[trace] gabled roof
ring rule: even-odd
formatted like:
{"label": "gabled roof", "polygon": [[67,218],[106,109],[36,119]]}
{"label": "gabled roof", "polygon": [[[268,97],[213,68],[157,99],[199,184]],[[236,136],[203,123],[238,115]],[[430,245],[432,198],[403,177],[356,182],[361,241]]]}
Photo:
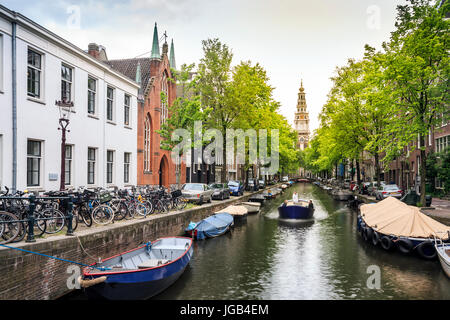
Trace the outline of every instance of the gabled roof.
{"label": "gabled roof", "polygon": [[[144,91],[148,88],[148,86],[151,81],[150,73],[151,69],[150,65],[151,59],[149,58],[130,58],[132,59],[127,59],[111,60],[105,61],[110,67],[117,71],[121,73],[130,79],[138,82],[136,78],[138,68],[138,64],[140,64],[141,82],[141,89]],[[146,94],[147,92],[143,92]]]}

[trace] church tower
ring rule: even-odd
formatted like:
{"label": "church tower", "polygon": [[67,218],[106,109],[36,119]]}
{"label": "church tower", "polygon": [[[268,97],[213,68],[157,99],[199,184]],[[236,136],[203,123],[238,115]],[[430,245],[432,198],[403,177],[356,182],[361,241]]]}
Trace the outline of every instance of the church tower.
{"label": "church tower", "polygon": [[307,110],[306,97],[305,99],[306,94],[303,87],[303,83],[301,80],[301,85],[298,96],[297,110],[295,114],[295,129],[298,135],[298,145],[297,145],[299,149],[303,150],[308,147],[309,139],[310,135],[309,124],[309,114]]}

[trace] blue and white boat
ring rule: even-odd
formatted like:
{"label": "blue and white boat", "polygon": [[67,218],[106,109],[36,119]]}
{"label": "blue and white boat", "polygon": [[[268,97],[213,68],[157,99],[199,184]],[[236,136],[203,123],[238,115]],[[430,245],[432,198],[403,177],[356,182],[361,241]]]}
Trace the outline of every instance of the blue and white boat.
{"label": "blue and white boat", "polygon": [[284,202],[278,209],[280,219],[288,219],[303,220],[312,219],[314,214],[314,207],[310,205],[308,201],[304,200],[299,200],[298,202],[288,201]]}
{"label": "blue and white boat", "polygon": [[122,300],[143,300],[148,299],[160,293],[173,284],[182,274],[193,256],[192,239],[181,237],[173,237],[169,238],[162,238],[137,248],[106,259],[83,270],[83,276],[80,282],[88,298],[95,299]]}
{"label": "blue and white boat", "polygon": [[220,236],[224,234],[229,231],[234,224],[234,218],[231,214],[227,213],[217,213],[197,223],[191,222],[185,231],[188,234],[192,237],[198,240],[202,240],[208,238],[212,238]]}

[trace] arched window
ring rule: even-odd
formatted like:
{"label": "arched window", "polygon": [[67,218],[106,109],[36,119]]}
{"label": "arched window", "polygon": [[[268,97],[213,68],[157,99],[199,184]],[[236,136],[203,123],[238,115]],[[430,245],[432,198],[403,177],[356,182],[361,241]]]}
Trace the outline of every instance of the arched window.
{"label": "arched window", "polygon": [[144,125],[144,171],[147,172],[151,171],[151,152],[150,154],[151,146],[151,120],[149,115],[147,115]]}
{"label": "arched window", "polygon": [[165,99],[161,99],[161,118],[160,116],[161,121],[161,125],[165,122],[168,117],[168,101],[169,95],[168,86],[168,82],[166,73],[164,72],[163,74],[161,88],[161,94],[164,94]]}

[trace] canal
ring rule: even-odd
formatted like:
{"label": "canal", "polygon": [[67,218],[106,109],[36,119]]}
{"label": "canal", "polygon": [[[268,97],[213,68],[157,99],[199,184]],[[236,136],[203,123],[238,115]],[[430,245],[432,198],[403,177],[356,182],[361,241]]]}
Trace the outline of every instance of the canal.
{"label": "canal", "polygon": [[[182,277],[171,287],[153,299],[166,300],[182,299],[187,300],[223,300],[236,299],[261,300],[344,299],[450,299],[450,281],[442,271],[438,261],[426,261],[414,256],[404,256],[396,252],[389,253],[362,240],[356,230],[357,213],[346,207],[345,203],[335,201],[323,190],[311,184],[296,184],[275,200],[265,202],[261,214],[249,216],[246,223],[236,226],[231,233],[218,238],[194,243],[194,257]],[[278,219],[277,206],[285,200],[292,197],[294,191],[298,192],[301,198],[313,200],[316,209],[314,221],[303,223],[293,223],[283,222]],[[370,289],[367,284],[369,278],[378,267],[380,271],[381,279],[379,289]]]}

